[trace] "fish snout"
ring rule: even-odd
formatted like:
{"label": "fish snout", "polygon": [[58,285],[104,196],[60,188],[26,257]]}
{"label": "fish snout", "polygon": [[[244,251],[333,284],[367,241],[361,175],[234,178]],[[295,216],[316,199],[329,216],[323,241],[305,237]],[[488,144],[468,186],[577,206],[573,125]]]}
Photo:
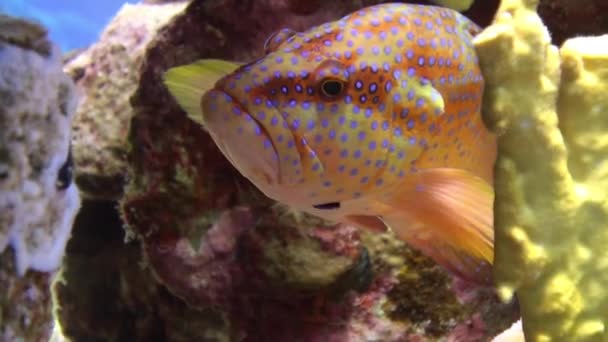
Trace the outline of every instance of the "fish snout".
{"label": "fish snout", "polygon": [[202,99],[203,116],[206,127],[212,138],[221,151],[238,170],[242,174],[260,188],[264,188],[276,184],[279,180],[279,157],[271,139],[264,127],[257,121],[238,100],[226,92],[214,89],[207,92]]}

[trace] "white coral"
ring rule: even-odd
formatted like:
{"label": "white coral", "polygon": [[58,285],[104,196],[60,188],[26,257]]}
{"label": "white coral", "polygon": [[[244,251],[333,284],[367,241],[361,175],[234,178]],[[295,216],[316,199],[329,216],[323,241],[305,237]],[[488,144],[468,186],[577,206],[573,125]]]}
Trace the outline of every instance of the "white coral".
{"label": "white coral", "polygon": [[60,184],[59,172],[68,157],[72,118],[75,112],[76,102],[73,83],[63,72],[60,52],[56,48],[47,56],[6,43],[0,43],[0,253],[10,243],[15,251],[17,272],[22,276],[29,268],[41,271],[51,271],[59,266],[80,201],[77,189],[72,183]]}

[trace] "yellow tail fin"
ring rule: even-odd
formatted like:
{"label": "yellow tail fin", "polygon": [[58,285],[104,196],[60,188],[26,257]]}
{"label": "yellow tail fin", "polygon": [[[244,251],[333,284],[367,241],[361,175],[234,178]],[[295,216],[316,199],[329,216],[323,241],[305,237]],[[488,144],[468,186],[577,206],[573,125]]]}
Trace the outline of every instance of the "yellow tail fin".
{"label": "yellow tail fin", "polygon": [[240,65],[236,63],[221,60],[209,59],[202,59],[191,64],[170,68],[163,76],[163,80],[165,85],[181,107],[187,113],[188,117],[199,124],[203,125],[203,118],[201,104],[201,99],[205,92],[213,88],[217,81],[236,70]]}

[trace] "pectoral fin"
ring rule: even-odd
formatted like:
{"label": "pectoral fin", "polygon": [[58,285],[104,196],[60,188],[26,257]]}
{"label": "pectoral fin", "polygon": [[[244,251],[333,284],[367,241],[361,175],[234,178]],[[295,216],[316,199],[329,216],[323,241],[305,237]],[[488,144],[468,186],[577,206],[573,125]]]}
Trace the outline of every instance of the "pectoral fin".
{"label": "pectoral fin", "polygon": [[420,171],[396,194],[389,199],[395,210],[381,216],[385,223],[402,239],[432,258],[448,270],[466,279],[486,284],[491,282],[491,265],[493,261],[493,205],[494,195],[492,187],[482,179],[466,171],[458,169],[431,169]]}
{"label": "pectoral fin", "polygon": [[201,104],[202,97],[206,92],[214,87],[217,81],[236,70],[240,65],[236,63],[221,60],[207,59],[202,59],[191,64],[170,68],[163,76],[163,80],[169,91],[187,114],[189,118],[198,123],[204,126]]}

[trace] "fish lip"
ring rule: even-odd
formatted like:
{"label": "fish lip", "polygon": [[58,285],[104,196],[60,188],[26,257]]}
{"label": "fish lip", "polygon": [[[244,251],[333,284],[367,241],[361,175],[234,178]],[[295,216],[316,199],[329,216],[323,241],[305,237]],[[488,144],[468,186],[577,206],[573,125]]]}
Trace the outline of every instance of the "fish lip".
{"label": "fish lip", "polygon": [[[275,145],[276,141],[274,136],[268,131],[266,123],[262,122],[255,117],[242,102],[238,100],[238,96],[231,92],[227,87],[228,82],[220,83],[213,89],[216,91],[225,93],[232,98],[234,102],[240,106],[255,122],[261,129],[262,133],[271,143],[273,149],[280,159],[277,165],[277,175],[276,184],[288,185],[293,185],[296,183],[290,183],[286,178],[284,172],[284,166],[282,163],[281,155],[279,153],[280,149]],[[286,117],[282,113],[279,107],[278,107],[273,103],[272,108],[267,108],[272,110],[278,119],[283,121],[282,123],[287,124],[286,129],[291,135],[292,140],[295,142],[297,138],[296,134],[289,123]],[[304,153],[298,149],[297,150],[300,163],[305,159]]]}
{"label": "fish lip", "polygon": [[231,97],[235,104],[236,104],[248,114],[251,119],[255,121],[256,124],[260,127],[264,137],[268,138],[273,146],[276,152],[276,148],[274,145],[274,141],[271,139],[269,134],[262,122],[261,122],[249,111],[247,106],[245,106],[242,102],[238,100],[238,96],[222,86],[213,88],[213,90],[224,93]]}
{"label": "fish lip", "polygon": [[[232,92],[223,84],[216,84],[216,87],[213,88],[213,91],[224,93],[230,97],[234,103],[240,107],[243,111],[243,112],[248,114],[251,119],[260,127],[261,133],[271,144],[273,150],[278,156],[278,151],[274,140],[267,129],[264,123],[257,118],[250,112],[248,107],[244,105],[244,103],[240,101],[238,95]],[[281,182],[281,166],[280,162],[275,166],[277,167],[276,178],[273,182],[273,177],[267,175],[266,180],[269,185],[274,185]],[[277,108],[273,106],[274,109],[277,110]]]}
{"label": "fish lip", "polygon": [[[298,175],[291,172],[291,162],[286,161],[283,157],[286,152],[282,146],[279,146],[278,136],[283,134],[285,138],[289,137],[293,142],[299,163],[303,164],[308,157],[309,153],[309,145],[302,146],[299,140],[304,139],[308,141],[313,140],[304,132],[300,137],[291,124],[289,119],[277,104],[273,102],[271,106],[264,109],[267,113],[273,113],[279,121],[278,125],[284,127],[284,129],[280,128],[281,132],[277,132],[277,127],[270,127],[268,123],[258,119],[254,114],[250,112],[248,106],[245,106],[234,89],[228,89],[229,80],[225,80],[216,84],[215,91],[221,92],[231,97],[235,104],[248,114],[251,118],[260,128],[263,136],[270,141],[273,150],[278,157],[276,175],[273,180],[266,183],[271,186],[294,186],[298,184],[302,177],[311,177],[304,174]],[[322,169],[325,169],[325,163],[322,159],[317,157]],[[269,100],[267,97],[263,96],[264,100]]]}

